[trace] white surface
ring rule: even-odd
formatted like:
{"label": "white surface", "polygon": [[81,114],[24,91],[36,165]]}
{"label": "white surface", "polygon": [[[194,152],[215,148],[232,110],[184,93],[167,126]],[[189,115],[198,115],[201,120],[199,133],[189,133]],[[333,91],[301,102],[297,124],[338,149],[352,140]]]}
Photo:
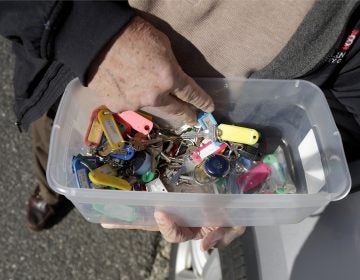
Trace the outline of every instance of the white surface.
{"label": "white surface", "polygon": [[261,275],[261,280],[293,280],[314,279],[318,280],[359,279],[360,269],[360,192],[357,192],[338,202],[333,202],[319,215],[314,215],[297,224],[265,227],[255,227],[255,233],[259,266],[259,271]]}
{"label": "white surface", "polygon": [[321,158],[314,133],[315,132],[311,129],[304,138],[300,144],[298,148],[301,159],[301,162],[305,173],[305,177],[307,185],[308,192],[312,194],[314,193],[318,193],[325,184],[325,176],[323,166],[321,162]]}

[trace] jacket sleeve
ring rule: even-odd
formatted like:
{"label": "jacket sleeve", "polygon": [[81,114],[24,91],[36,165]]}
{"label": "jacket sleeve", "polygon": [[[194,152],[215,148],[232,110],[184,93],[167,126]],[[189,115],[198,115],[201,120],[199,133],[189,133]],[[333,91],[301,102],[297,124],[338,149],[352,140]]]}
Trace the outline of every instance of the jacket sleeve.
{"label": "jacket sleeve", "polygon": [[91,63],[100,51],[130,20],[135,14],[126,1],[114,2],[101,1],[83,2],[54,1],[24,2],[10,1],[12,2],[0,2],[0,34],[11,40],[16,58],[14,85],[16,98],[15,105],[15,111],[19,121],[23,123],[25,128],[34,120],[46,112],[61,95],[66,85],[73,78],[78,76],[85,85],[87,71]]}

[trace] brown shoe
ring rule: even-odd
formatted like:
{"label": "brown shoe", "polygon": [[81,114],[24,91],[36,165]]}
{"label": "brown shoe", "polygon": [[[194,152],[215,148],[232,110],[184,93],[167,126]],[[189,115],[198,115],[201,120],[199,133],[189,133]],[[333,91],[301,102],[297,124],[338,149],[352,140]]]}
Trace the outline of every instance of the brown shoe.
{"label": "brown shoe", "polygon": [[27,220],[28,226],[31,230],[36,231],[41,231],[45,229],[49,229],[62,220],[74,207],[72,203],[67,199],[63,196],[60,197],[58,203],[51,205],[46,202],[40,195],[39,191],[39,187],[37,187],[34,192],[31,196],[28,202],[27,211]]}

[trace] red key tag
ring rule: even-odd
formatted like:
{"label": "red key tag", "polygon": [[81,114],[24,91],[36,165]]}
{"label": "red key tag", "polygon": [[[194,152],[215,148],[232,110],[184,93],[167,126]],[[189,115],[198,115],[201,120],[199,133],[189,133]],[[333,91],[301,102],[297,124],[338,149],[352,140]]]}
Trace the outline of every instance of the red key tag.
{"label": "red key tag", "polygon": [[101,139],[103,134],[103,130],[97,116],[100,110],[106,109],[106,107],[105,106],[101,106],[92,112],[88,127],[86,133],[84,141],[87,146],[96,146],[96,147],[100,145]]}
{"label": "red key tag", "polygon": [[135,112],[131,111],[124,111],[126,112],[118,113],[119,116],[135,130],[145,135],[149,134],[153,127],[153,122],[152,122],[146,118]]}
{"label": "red key tag", "polygon": [[197,164],[199,164],[207,157],[213,154],[219,154],[223,152],[226,149],[227,145],[226,143],[221,142],[217,142],[209,141],[209,142],[200,147],[195,150],[194,151],[191,155],[192,160]]}

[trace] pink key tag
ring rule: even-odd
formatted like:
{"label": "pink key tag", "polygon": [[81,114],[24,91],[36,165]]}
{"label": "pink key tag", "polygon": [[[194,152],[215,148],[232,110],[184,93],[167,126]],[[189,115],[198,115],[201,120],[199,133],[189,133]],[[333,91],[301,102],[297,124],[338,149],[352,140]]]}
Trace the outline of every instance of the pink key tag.
{"label": "pink key tag", "polygon": [[129,123],[128,123],[123,119],[118,115],[120,114],[114,113],[113,116],[118,125],[119,128],[121,133],[125,139],[128,135],[132,134],[131,133],[131,127]]}
{"label": "pink key tag", "polygon": [[240,189],[241,193],[245,193],[252,190],[257,188],[258,187],[267,180],[271,173],[271,167],[266,164],[262,163],[259,163],[244,174],[240,175],[236,180],[236,183]]}
{"label": "pink key tag", "polygon": [[122,119],[131,126],[131,128],[145,135],[149,134],[153,127],[153,122],[152,122],[146,118],[137,113],[133,111],[124,111],[126,112],[118,113],[118,114],[121,119]]}
{"label": "pink key tag", "polygon": [[197,164],[199,164],[207,157],[213,154],[219,154],[223,152],[227,147],[227,144],[222,142],[217,142],[209,141],[209,142],[196,149],[191,155],[192,160]]}

